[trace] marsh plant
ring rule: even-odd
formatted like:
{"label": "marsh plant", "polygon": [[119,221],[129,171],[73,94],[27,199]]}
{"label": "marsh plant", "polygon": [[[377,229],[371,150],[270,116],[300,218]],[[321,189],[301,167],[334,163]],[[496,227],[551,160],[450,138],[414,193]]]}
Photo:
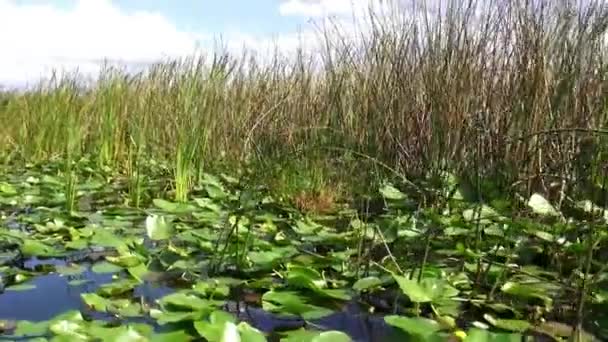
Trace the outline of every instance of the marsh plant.
{"label": "marsh plant", "polygon": [[[247,52],[237,56],[224,51],[157,63],[137,74],[105,66],[96,82],[85,84],[78,75],[57,75],[31,89],[0,92],[0,159],[6,163],[0,178],[0,211],[17,206],[55,206],[46,191],[59,191],[65,198],[64,210],[45,211],[35,227],[35,234],[7,243],[37,257],[97,244],[117,247],[119,253],[105,258],[138,282],[153,266],[176,274],[194,290],[182,290],[161,300],[148,314],[160,323],[187,322],[202,337],[212,341],[219,332],[260,335],[247,325],[237,325],[216,310],[216,297],[225,298],[236,287],[259,295],[255,302],[268,312],[291,315],[308,322],[335,311],[354,297],[370,311],[384,313],[384,322],[420,340],[433,341],[456,337],[477,342],[540,335],[589,341],[591,334],[608,339],[607,201],[608,29],[608,5],[603,1],[447,1],[397,1],[393,12],[371,11],[352,28],[341,22],[326,22],[319,26],[320,49],[258,57]],[[78,196],[89,191],[101,198],[117,191],[121,204],[96,203],[104,225],[82,223],[85,216],[77,206]],[[107,311],[120,311],[114,298],[87,295],[87,303]],[[127,229],[115,222],[144,222],[152,245],[143,249],[137,228]],[[86,331],[85,323],[70,321],[73,327]],[[125,280],[115,291],[134,288]]]}

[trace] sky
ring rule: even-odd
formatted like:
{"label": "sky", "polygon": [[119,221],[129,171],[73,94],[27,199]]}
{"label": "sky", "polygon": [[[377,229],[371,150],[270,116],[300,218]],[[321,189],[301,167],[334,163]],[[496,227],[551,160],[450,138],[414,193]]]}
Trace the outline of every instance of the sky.
{"label": "sky", "polygon": [[228,49],[237,50],[243,47],[261,50],[277,46],[288,51],[298,46],[303,35],[305,41],[312,42],[315,28],[310,21],[330,17],[342,20],[351,19],[382,0],[0,0],[0,84],[8,87],[35,82],[53,70],[76,70],[84,74],[95,74],[105,60],[123,65],[144,65],[167,58],[186,56],[213,48],[218,38]]}

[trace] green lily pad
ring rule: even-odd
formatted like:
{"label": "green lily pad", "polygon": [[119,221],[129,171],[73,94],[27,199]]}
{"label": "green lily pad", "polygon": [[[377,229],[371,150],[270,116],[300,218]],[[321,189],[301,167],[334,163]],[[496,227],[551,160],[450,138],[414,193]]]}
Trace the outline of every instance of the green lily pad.
{"label": "green lily pad", "polygon": [[390,184],[386,184],[379,190],[383,197],[389,200],[402,200],[406,198],[406,195],[392,185]]}
{"label": "green lily pad", "polygon": [[157,321],[158,324],[163,325],[188,321],[196,321],[201,319],[205,316],[203,312],[193,311],[184,311],[180,312],[176,311],[163,311],[155,309],[151,309],[150,312],[150,316]]}
{"label": "green lily pad", "polygon": [[189,213],[195,210],[194,206],[184,203],[179,203],[171,202],[161,199],[154,199],[153,204],[157,207],[169,213],[174,214],[182,214]]}
{"label": "green lily pad", "polygon": [[531,328],[532,324],[527,321],[522,320],[502,319],[498,319],[488,314],[484,314],[484,318],[487,322],[500,329],[516,332],[522,333],[526,331]]}
{"label": "green lily pad", "polygon": [[409,334],[421,337],[426,338],[432,335],[441,330],[440,324],[435,321],[423,318],[412,318],[400,316],[392,315],[384,318],[385,322],[388,324],[398,328]]}
{"label": "green lily pad", "polygon": [[183,292],[176,292],[168,295],[162,298],[158,301],[160,305],[167,308],[172,307],[178,308],[180,310],[187,310],[208,312],[212,312],[216,306],[215,302],[207,300],[191,294],[187,294]]}
{"label": "green lily pad", "polygon": [[291,315],[300,316],[306,319],[312,319],[321,318],[331,314],[333,311],[329,309],[309,304],[301,296],[294,292],[286,291],[277,292],[275,291],[267,291],[262,297],[263,308],[269,311],[286,315]]}
{"label": "green lily pad", "polygon": [[35,289],[36,289],[36,285],[32,284],[19,284],[17,285],[13,285],[5,288],[6,291],[13,291],[18,292],[29,291]]}
{"label": "green lily pad", "polygon": [[171,332],[154,334],[150,339],[150,342],[166,342],[183,341],[185,342],[194,340],[194,337],[193,337],[183,330],[179,330],[177,331],[173,331]]}
{"label": "green lily pad", "polygon": [[48,257],[56,256],[60,254],[58,250],[51,246],[39,241],[30,239],[25,239],[21,247],[21,251],[23,255],[29,257],[31,256]]}
{"label": "green lily pad", "polygon": [[548,216],[559,216],[559,212],[541,195],[535,192],[530,198],[527,204],[532,209],[534,213],[541,215]]}
{"label": "green lily pad", "polygon": [[393,274],[394,278],[405,295],[413,302],[422,303],[427,302],[431,302],[433,299],[431,294],[420,284],[417,281],[408,279],[408,278],[400,276]]}
{"label": "green lily pad", "polygon": [[203,320],[194,322],[194,327],[201,337],[205,338],[208,341],[219,341],[221,338],[224,330],[224,326],[226,322],[236,323],[236,320],[234,316],[226,312],[217,310],[211,313],[208,320]]}
{"label": "green lily pad", "polygon": [[93,272],[101,274],[106,273],[116,273],[121,271],[125,268],[122,267],[109,262],[103,261],[93,265],[91,269]]}
{"label": "green lily pad", "polygon": [[50,322],[46,321],[39,322],[23,321],[18,321],[13,335],[18,337],[29,336],[43,335],[47,332],[49,328]]}
{"label": "green lily pad", "polygon": [[240,322],[237,326],[238,333],[239,331],[241,341],[246,342],[266,342],[267,340],[265,335],[259,330],[253,327],[246,322]]}
{"label": "green lily pad", "polygon": [[76,275],[81,274],[86,270],[83,266],[76,264],[71,264],[73,265],[66,266],[60,265],[56,267],[56,271],[60,274],[64,276]]}
{"label": "green lily pad", "polygon": [[499,333],[495,333],[480,329],[474,328],[468,332],[466,337],[463,342],[518,342],[522,341],[522,336],[519,334]]}
{"label": "green lily pad", "polygon": [[349,336],[342,332],[336,331],[329,331],[325,332],[321,332],[316,336],[312,338],[311,342],[349,342],[353,340],[349,337]]}

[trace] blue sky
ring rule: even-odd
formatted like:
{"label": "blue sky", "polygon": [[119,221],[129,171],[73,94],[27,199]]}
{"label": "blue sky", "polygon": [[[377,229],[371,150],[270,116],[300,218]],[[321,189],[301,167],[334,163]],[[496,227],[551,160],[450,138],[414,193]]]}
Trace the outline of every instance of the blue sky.
{"label": "blue sky", "polygon": [[328,16],[344,19],[381,0],[0,0],[0,45],[3,51],[0,55],[0,85],[11,85],[34,81],[48,74],[52,70],[77,70],[82,73],[93,74],[98,71],[103,60],[109,60],[140,65],[164,58],[178,57],[191,54],[197,49],[208,49],[212,47],[214,39],[221,37],[224,45],[233,50],[246,46],[250,50],[268,50],[277,45],[285,51],[298,47],[301,32],[307,42],[312,42],[315,34],[309,19],[322,19]]}

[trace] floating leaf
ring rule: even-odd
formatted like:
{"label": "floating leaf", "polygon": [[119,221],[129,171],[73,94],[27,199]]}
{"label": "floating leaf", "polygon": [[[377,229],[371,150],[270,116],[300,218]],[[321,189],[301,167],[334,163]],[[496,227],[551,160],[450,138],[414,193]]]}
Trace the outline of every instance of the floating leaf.
{"label": "floating leaf", "polygon": [[352,340],[349,336],[342,332],[336,331],[325,331],[327,332],[322,332],[313,338],[312,338],[311,342],[351,342]]}
{"label": "floating leaf", "polygon": [[165,333],[161,333],[155,334],[150,338],[150,342],[163,342],[186,341],[191,341],[195,339],[183,330],[179,330],[177,331],[169,332]]}
{"label": "floating leaf", "polygon": [[20,292],[32,290],[37,288],[36,287],[34,284],[20,284],[18,285],[14,285],[6,288],[5,290],[7,291],[11,291]]}
{"label": "floating leaf", "polygon": [[[539,324],[531,329],[538,333],[545,334],[552,337],[556,340],[558,340],[561,338],[567,338],[571,337],[575,331],[574,327],[567,324],[562,323],[553,321],[547,321]],[[580,332],[582,336],[581,342],[592,342],[597,341],[594,336],[584,330]]]}
{"label": "floating leaf", "polygon": [[521,342],[523,337],[519,334],[498,333],[494,333],[481,329],[473,328],[468,332],[466,337],[463,342]]}
{"label": "floating leaf", "polygon": [[71,264],[73,265],[66,266],[62,265],[56,266],[56,271],[60,274],[64,276],[68,276],[82,274],[85,270],[86,269],[82,266],[77,264]]}
{"label": "floating leaf", "polygon": [[284,291],[280,292],[272,291],[268,291],[262,296],[263,306],[265,310],[283,314],[301,316],[306,319],[314,319],[324,317],[332,313],[332,310],[325,308],[309,304],[299,295],[294,292]]}
{"label": "floating leaf", "polygon": [[30,239],[25,239],[21,247],[21,251],[24,256],[40,256],[44,257],[51,256],[56,256],[60,254],[55,248],[39,241]]}
{"label": "floating leaf", "polygon": [[161,199],[154,199],[153,204],[157,207],[169,213],[174,214],[182,214],[189,213],[195,210],[194,206],[184,203],[179,203],[171,202]]}
{"label": "floating leaf", "polygon": [[204,299],[200,298],[200,297],[182,292],[178,292],[176,293],[170,294],[160,299],[159,302],[163,307],[175,307],[181,309],[181,310],[186,309],[194,311],[207,311],[212,312],[216,306],[214,302]]}
{"label": "floating leaf", "polygon": [[390,184],[386,184],[379,190],[383,197],[389,200],[402,200],[406,198],[406,195],[392,185]]}
{"label": "floating leaf", "polygon": [[101,274],[106,273],[115,273],[119,272],[123,270],[123,267],[113,264],[109,262],[104,261],[94,264],[91,269],[93,272]]}
{"label": "floating leaf", "polygon": [[124,239],[120,238],[108,229],[99,227],[94,230],[94,233],[90,240],[90,244],[96,246],[102,247],[115,248],[119,249],[125,247]]}
{"label": "floating leaf", "polygon": [[130,279],[121,279],[123,280],[102,285],[97,291],[100,295],[107,297],[118,296],[124,294],[133,290],[138,284],[138,283]]}
{"label": "floating leaf", "polygon": [[431,302],[432,298],[431,296],[424,287],[420,285],[417,281],[408,279],[408,278],[400,276],[393,274],[394,278],[405,295],[413,302],[421,303],[426,302]]}
{"label": "floating leaf", "polygon": [[26,321],[18,321],[14,332],[14,336],[20,337],[25,336],[29,336],[44,335],[48,331],[50,323],[49,321],[36,322]]}
{"label": "floating leaf", "polygon": [[92,308],[93,310],[102,312],[106,312],[108,308],[109,305],[110,307],[110,301],[94,293],[82,293],[81,296],[82,300],[84,301],[86,305]]}
{"label": "floating leaf", "polygon": [[193,321],[200,320],[203,316],[203,312],[187,311],[181,312],[163,311],[155,309],[151,309],[150,312],[150,316],[155,319],[156,319],[158,324],[162,325],[187,321]]}
{"label": "floating leaf", "polygon": [[392,315],[390,316],[386,316],[384,319],[386,323],[402,330],[409,334],[425,338],[435,333],[441,329],[441,326],[435,321],[423,318],[412,318],[400,316]]}
{"label": "floating leaf", "polygon": [[58,335],[62,335],[68,337],[72,340],[80,340],[84,341],[88,340],[85,328],[80,324],[72,321],[64,320],[60,320],[50,325],[49,329],[54,333]]}
{"label": "floating leaf", "polygon": [[149,271],[146,265],[142,263],[139,264],[139,265],[127,268],[128,273],[141,283],[143,283]]}
{"label": "floating leaf", "polygon": [[221,338],[224,330],[225,324],[228,322],[233,323],[237,322],[234,316],[226,312],[217,310],[211,313],[208,320],[203,320],[194,322],[194,326],[199,335],[204,338],[208,341],[219,341]]}
{"label": "floating leaf", "polygon": [[17,191],[15,187],[12,185],[8,183],[4,182],[0,182],[0,195],[7,196],[12,196],[17,195]]}
{"label": "floating leaf", "polygon": [[531,324],[527,321],[522,320],[502,319],[498,319],[488,314],[485,314],[484,317],[485,320],[497,328],[510,331],[523,333],[531,327]]}
{"label": "floating leaf", "polygon": [[147,234],[149,238],[156,241],[169,239],[174,233],[174,229],[172,224],[163,216],[155,215],[151,215],[146,218],[145,226]]}
{"label": "floating leaf", "polygon": [[[241,341],[246,342],[266,342],[267,340],[264,334],[259,330],[253,327],[246,322],[240,322],[237,326],[238,331],[240,335]],[[335,340],[332,342],[339,342],[342,340]]]}
{"label": "floating leaf", "polygon": [[467,221],[472,221],[474,222],[478,220],[482,223],[489,223],[504,219],[504,217],[498,213],[495,209],[485,204],[480,207],[464,210],[462,214],[464,219]]}
{"label": "floating leaf", "polygon": [[559,216],[559,212],[541,195],[535,192],[530,198],[527,204],[532,209],[534,213],[541,215],[550,216]]}
{"label": "floating leaf", "polygon": [[543,287],[526,284],[522,284],[508,281],[500,288],[503,292],[508,294],[524,298],[536,298],[542,300],[546,306],[552,306],[552,299],[548,296],[547,292]]}

